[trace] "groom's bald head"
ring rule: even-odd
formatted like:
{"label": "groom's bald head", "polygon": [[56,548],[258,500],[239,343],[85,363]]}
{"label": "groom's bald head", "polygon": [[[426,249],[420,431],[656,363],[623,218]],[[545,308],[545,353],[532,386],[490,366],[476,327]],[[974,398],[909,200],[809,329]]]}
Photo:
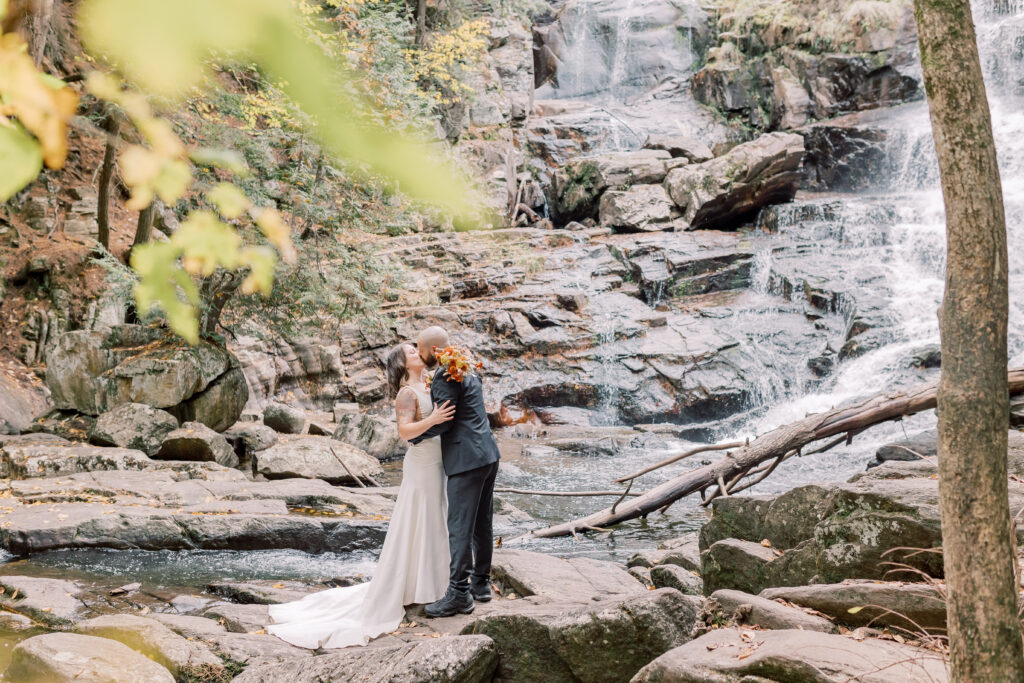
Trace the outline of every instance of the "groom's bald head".
{"label": "groom's bald head", "polygon": [[431,326],[422,331],[417,338],[417,344],[420,355],[429,367],[436,365],[437,361],[433,351],[434,347],[443,349],[449,345],[449,338],[447,332],[442,328],[438,326]]}

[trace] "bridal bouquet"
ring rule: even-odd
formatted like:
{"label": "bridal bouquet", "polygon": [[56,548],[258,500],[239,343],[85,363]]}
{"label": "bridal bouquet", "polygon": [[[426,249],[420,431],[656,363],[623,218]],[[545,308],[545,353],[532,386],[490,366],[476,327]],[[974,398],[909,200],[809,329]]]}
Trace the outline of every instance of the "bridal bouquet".
{"label": "bridal bouquet", "polygon": [[[435,356],[440,366],[444,368],[444,376],[457,382],[462,382],[467,374],[473,370],[482,368],[482,362],[475,361],[464,347],[449,346],[443,349],[434,349]],[[431,378],[428,376],[428,386]]]}

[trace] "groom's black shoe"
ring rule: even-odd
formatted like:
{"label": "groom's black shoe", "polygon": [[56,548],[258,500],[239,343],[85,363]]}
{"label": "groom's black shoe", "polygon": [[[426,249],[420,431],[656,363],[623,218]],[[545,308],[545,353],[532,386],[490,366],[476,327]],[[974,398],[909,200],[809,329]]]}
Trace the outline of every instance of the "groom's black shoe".
{"label": "groom's black shoe", "polygon": [[492,595],[490,586],[490,582],[487,578],[483,580],[475,580],[471,583],[470,592],[473,599],[478,602],[488,602],[492,600]]}
{"label": "groom's black shoe", "polygon": [[426,605],[424,609],[427,616],[432,618],[452,616],[456,614],[471,614],[474,610],[474,602],[468,591],[459,591],[450,587],[443,598],[433,603]]}

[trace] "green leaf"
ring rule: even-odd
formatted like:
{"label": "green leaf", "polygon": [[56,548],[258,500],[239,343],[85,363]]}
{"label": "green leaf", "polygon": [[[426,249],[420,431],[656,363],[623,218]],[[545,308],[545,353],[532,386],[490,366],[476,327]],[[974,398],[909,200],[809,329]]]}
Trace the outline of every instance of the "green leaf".
{"label": "green leaf", "polygon": [[[180,248],[172,243],[152,242],[137,246],[132,250],[131,266],[139,275],[139,281],[134,288],[137,307],[143,316],[157,306],[162,309],[172,329],[190,343],[198,343],[198,324],[195,307],[198,303],[198,290],[189,276],[178,264]],[[185,301],[179,296],[179,292],[184,293]]]}
{"label": "green leaf", "polygon": [[0,202],[4,202],[35,179],[41,171],[43,162],[41,150],[37,141],[16,124],[0,124]]}
{"label": "green leaf", "polygon": [[210,148],[198,148],[189,152],[190,159],[198,165],[207,166],[214,166],[224,168],[239,176],[249,176],[249,169],[242,155],[234,150],[225,150]]}
{"label": "green leaf", "polygon": [[222,216],[228,219],[234,219],[241,215],[251,204],[250,200],[236,185],[226,182],[221,182],[208,192],[206,197],[217,209]]}

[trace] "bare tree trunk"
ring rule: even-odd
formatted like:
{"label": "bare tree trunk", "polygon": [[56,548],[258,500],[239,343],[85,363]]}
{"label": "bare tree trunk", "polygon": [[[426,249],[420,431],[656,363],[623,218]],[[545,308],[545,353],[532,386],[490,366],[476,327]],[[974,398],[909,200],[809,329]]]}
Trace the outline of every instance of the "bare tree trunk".
{"label": "bare tree trunk", "polygon": [[942,368],[938,395],[939,481],[952,681],[1024,681],[1024,651],[1017,611],[1014,542],[1008,504],[1007,467],[1008,389],[1006,372],[1008,299],[1007,248],[1004,208],[990,117],[969,0],[914,0],[924,77],[946,209],[947,259],[944,297],[940,313]]}
{"label": "bare tree trunk", "polygon": [[426,6],[426,0],[417,0],[416,17],[415,46],[422,46],[425,38]]}
{"label": "bare tree trunk", "polygon": [[107,134],[103,160],[99,179],[97,217],[98,229],[97,239],[102,246],[109,250],[109,195],[114,163],[115,149],[120,127],[120,117],[112,105],[104,123],[104,129]]}
{"label": "bare tree trunk", "polygon": [[133,242],[133,247],[150,241],[152,233],[152,226],[156,207],[155,201],[150,203],[147,207],[140,212],[135,235]]}
{"label": "bare tree trunk", "polygon": [[234,295],[244,279],[246,273],[235,270],[218,269],[210,276],[204,279],[200,288],[201,309],[200,314],[200,332],[203,336],[214,334],[219,324],[223,310],[230,298]]}

